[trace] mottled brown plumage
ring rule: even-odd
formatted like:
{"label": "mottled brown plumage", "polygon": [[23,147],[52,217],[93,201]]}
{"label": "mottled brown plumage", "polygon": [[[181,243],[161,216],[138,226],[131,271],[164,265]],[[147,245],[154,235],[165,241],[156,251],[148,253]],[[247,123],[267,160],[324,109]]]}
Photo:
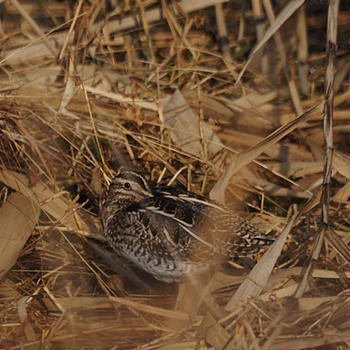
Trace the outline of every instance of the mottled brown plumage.
{"label": "mottled brown plumage", "polygon": [[213,262],[228,258],[251,257],[273,240],[260,232],[242,216],[190,192],[181,189],[147,182],[141,175],[131,172],[124,172],[114,178],[102,205],[102,217],[105,235],[113,249],[158,279],[166,282],[179,281],[188,274],[201,272],[207,269]]}

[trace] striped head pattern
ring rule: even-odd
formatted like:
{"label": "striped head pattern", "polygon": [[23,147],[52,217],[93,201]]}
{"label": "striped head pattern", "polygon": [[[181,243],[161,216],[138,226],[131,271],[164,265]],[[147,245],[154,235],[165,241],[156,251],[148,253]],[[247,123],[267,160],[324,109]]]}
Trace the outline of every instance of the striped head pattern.
{"label": "striped head pattern", "polygon": [[152,196],[152,192],[145,178],[138,174],[130,171],[126,171],[121,173],[114,178],[110,184],[109,193],[120,200],[131,201],[136,202],[141,200]]}

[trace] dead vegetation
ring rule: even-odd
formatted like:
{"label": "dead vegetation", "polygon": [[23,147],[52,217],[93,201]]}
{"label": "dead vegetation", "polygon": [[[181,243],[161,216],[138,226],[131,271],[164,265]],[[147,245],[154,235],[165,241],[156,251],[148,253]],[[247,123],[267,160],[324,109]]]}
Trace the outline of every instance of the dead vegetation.
{"label": "dead vegetation", "polygon": [[[349,6],[347,2],[293,1],[151,1],[119,2],[111,1],[43,2],[9,0],[2,3],[0,99],[0,199],[0,348],[5,349],[91,349],[279,349],[344,349],[349,347],[349,200],[350,196],[349,121]],[[109,180],[121,167],[141,171],[153,180],[181,184],[194,191],[205,194],[238,210],[248,210],[255,214],[255,222],[266,230],[280,232],[277,240],[249,273],[236,267],[215,272],[205,280],[192,280],[180,286],[163,284],[129,267],[105,247],[99,217],[99,200]]]}

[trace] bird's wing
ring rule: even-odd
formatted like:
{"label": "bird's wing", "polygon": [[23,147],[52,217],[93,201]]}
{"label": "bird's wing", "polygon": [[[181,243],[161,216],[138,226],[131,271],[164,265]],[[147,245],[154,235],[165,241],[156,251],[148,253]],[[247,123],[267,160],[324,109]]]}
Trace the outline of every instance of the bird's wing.
{"label": "bird's wing", "polygon": [[199,256],[211,252],[217,252],[210,235],[204,234],[204,230],[200,229],[199,221],[204,209],[199,203],[195,204],[176,197],[173,198],[159,195],[145,199],[131,205],[125,210],[136,212],[143,214],[142,219],[153,235],[157,237],[171,251],[176,251],[184,257],[190,254],[192,260],[194,254]]}

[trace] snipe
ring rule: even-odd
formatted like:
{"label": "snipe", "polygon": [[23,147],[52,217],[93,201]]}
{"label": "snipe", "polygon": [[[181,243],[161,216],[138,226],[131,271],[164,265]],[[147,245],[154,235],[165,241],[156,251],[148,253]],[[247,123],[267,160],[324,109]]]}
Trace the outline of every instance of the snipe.
{"label": "snipe", "polygon": [[193,273],[198,273],[207,269],[212,262],[222,259],[228,259],[253,256],[273,240],[260,232],[240,214],[236,214],[229,210],[196,194],[177,188],[147,182],[143,176],[133,172],[123,172],[113,179],[102,205],[102,217],[104,228],[104,233],[113,249],[158,279],[167,282],[178,281],[187,275]]}

